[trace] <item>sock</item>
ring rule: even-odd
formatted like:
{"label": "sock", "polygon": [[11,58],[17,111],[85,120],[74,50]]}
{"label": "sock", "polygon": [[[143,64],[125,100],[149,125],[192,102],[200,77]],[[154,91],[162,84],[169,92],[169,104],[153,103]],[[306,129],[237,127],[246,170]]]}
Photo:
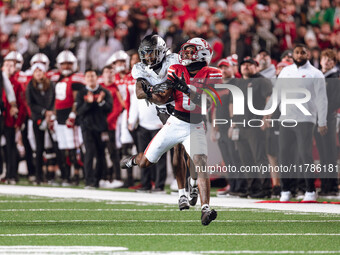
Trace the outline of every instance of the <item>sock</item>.
{"label": "sock", "polygon": [[210,206],[207,204],[203,204],[201,208],[202,212],[204,210],[210,210]]}
{"label": "sock", "polygon": [[197,185],[197,180],[196,180],[192,178],[190,178],[190,184],[192,187],[196,187]]}
{"label": "sock", "polygon": [[186,195],[185,189],[179,189],[178,192],[179,198],[183,195],[187,196]]}

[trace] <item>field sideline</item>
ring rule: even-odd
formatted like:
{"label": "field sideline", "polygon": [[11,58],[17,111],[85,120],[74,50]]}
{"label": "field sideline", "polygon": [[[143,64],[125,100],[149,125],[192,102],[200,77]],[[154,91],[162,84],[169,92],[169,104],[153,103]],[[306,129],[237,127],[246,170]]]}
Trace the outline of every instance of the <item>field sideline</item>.
{"label": "field sideline", "polygon": [[252,254],[340,254],[340,205],[324,204],[262,204],[250,199],[212,198],[211,205],[218,210],[218,218],[205,228],[200,222],[200,207],[191,208],[187,211],[180,212],[177,207],[177,196],[153,194],[141,194],[125,192],[63,188],[0,185],[0,254],[136,254],[140,255],[149,254]]}

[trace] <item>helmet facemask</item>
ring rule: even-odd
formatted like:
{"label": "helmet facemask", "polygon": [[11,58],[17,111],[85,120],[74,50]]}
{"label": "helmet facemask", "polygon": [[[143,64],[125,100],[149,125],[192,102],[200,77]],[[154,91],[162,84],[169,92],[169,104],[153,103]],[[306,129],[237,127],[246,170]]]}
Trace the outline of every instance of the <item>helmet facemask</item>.
{"label": "helmet facemask", "polygon": [[201,38],[194,38],[189,40],[181,46],[181,49],[179,53],[180,57],[180,61],[182,65],[188,66],[192,63],[201,62],[205,62],[208,66],[210,62],[212,57],[213,52],[208,42]]}
{"label": "helmet facemask", "polygon": [[182,47],[182,48],[179,53],[182,65],[186,66],[192,64],[190,63],[199,62],[198,52],[195,45],[188,44],[184,44]]}
{"label": "helmet facemask", "polygon": [[165,41],[160,37],[157,35],[150,35],[145,37],[142,41],[140,47],[139,45],[138,53],[141,60],[144,64],[152,68],[156,67],[156,66],[162,62],[166,54],[167,49]]}
{"label": "helmet facemask", "polygon": [[[71,75],[73,72],[72,67],[73,63],[71,62],[64,62],[60,64],[61,72],[62,75],[67,76]],[[69,66],[68,65],[65,69],[65,64],[68,64]]]}
{"label": "helmet facemask", "polygon": [[145,64],[151,67],[161,62],[163,60],[159,57],[163,54],[160,54],[161,51],[157,48],[148,48],[144,47],[144,48],[138,50],[139,55],[141,60]]}

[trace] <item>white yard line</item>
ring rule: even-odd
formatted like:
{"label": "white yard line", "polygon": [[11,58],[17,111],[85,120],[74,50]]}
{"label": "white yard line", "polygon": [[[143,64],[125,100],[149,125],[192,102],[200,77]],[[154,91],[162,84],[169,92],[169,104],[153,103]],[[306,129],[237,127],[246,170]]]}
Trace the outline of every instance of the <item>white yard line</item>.
{"label": "white yard line", "polygon": [[[66,188],[42,187],[33,187],[14,185],[0,185],[0,194],[25,195],[60,198],[89,199],[112,201],[122,201],[135,202],[178,205],[178,197],[165,194],[145,194],[125,192],[94,190],[89,190]],[[340,205],[330,204],[301,204],[255,203],[260,200],[249,199],[225,198],[212,197],[210,203],[213,207],[216,206],[227,208],[252,208],[270,210],[289,211],[313,213],[319,213],[340,214]]]}
{"label": "white yard line", "polygon": [[127,247],[117,247],[95,246],[0,246],[0,255],[17,254],[81,254],[101,254],[124,255],[189,255],[212,254],[339,254],[340,251],[292,251],[294,250],[286,251],[282,251],[272,250],[268,251],[252,250],[220,251],[155,251],[127,251]]}
{"label": "white yard line", "polygon": [[[88,223],[93,222],[98,223],[111,222],[136,223],[140,222],[147,223],[185,223],[202,222],[199,220],[25,220],[21,221],[13,220],[0,220],[0,223]],[[329,223],[340,222],[340,220],[216,220],[213,222],[228,223]]]}
{"label": "white yard line", "polygon": [[65,253],[78,254],[82,253],[89,254],[89,253],[94,254],[111,254],[116,251],[125,251],[129,249],[125,247],[118,247],[96,246],[0,246],[0,254],[56,254],[60,253],[65,254]]}
{"label": "white yard line", "polygon": [[241,250],[239,251],[190,251],[186,252],[182,251],[170,252],[154,252],[150,251],[142,252],[129,252],[131,251],[123,252],[115,252],[112,254],[117,255],[190,255],[211,254],[339,254],[340,252],[340,251],[269,251],[245,250]]}
{"label": "white yard line", "polygon": [[38,236],[340,236],[340,233],[28,233],[26,234],[0,234],[0,237],[17,237]]}

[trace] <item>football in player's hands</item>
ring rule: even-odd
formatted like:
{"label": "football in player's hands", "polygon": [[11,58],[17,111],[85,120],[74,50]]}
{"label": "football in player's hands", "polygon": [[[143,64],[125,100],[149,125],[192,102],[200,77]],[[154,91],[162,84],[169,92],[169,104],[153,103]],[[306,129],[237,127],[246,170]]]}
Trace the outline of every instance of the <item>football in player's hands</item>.
{"label": "football in player's hands", "polygon": [[182,71],[181,80],[173,71],[172,75],[169,75],[169,79],[172,83],[172,87],[175,89],[184,93],[187,94],[190,92],[190,88],[189,87],[186,83],[184,75],[184,74]]}
{"label": "football in player's hands", "polygon": [[158,84],[154,85],[152,88],[152,93],[156,94],[163,93],[170,88],[172,88],[172,83],[169,81],[165,81],[165,82]]}

